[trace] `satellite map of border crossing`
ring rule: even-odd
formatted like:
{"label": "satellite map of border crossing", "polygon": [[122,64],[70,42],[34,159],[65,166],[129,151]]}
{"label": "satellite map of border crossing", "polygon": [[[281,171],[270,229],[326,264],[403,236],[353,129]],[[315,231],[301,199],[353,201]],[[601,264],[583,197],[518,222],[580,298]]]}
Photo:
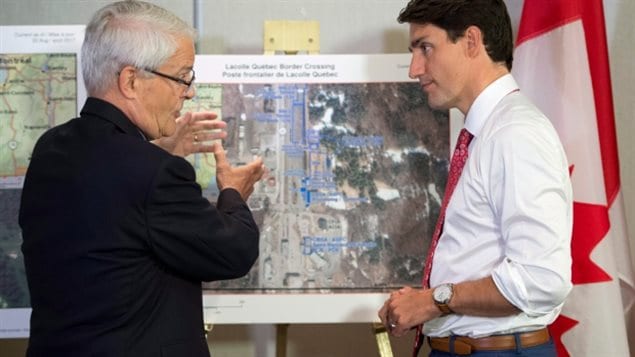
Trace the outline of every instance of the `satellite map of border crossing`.
{"label": "satellite map of border crossing", "polygon": [[[200,85],[197,99],[193,104],[197,109],[213,109],[227,123],[229,136],[224,144],[228,157],[235,163],[249,162],[255,155],[262,156],[270,171],[251,196],[249,204],[261,228],[261,252],[258,262],[245,278],[206,284],[206,288],[242,291],[381,291],[390,288],[420,284],[423,261],[438,211],[447,173],[449,138],[448,112],[431,111],[417,83],[399,82],[394,83],[282,84],[242,84]],[[206,195],[213,201],[218,192],[213,179],[213,157],[201,155],[193,160]]]}

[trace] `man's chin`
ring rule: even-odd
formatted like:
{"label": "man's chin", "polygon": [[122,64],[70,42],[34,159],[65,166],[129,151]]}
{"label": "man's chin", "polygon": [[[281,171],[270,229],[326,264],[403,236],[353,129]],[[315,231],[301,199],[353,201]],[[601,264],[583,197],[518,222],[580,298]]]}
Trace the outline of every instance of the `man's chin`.
{"label": "man's chin", "polygon": [[428,106],[433,109],[436,110],[447,110],[451,107],[449,107],[447,102],[439,100],[437,100],[429,95],[427,95]]}

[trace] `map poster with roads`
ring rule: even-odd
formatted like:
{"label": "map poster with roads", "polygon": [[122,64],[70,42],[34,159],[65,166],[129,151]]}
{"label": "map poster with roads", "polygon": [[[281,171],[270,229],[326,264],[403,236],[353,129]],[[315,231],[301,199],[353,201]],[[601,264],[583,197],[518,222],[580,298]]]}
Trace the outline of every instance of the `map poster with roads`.
{"label": "map poster with roads", "polygon": [[[235,163],[249,162],[255,155],[263,157],[269,172],[250,197],[249,203],[261,230],[260,257],[250,272],[245,278],[203,284],[206,320],[219,323],[256,322],[361,322],[374,320],[387,292],[405,286],[420,286],[423,264],[440,205],[447,175],[450,134],[449,113],[430,110],[418,82],[408,78],[409,54],[388,55],[238,56],[198,56],[196,60],[197,97],[187,105],[193,110],[212,110],[228,124],[228,136],[224,144],[229,159]],[[200,155],[192,160],[205,195],[214,202],[218,191],[214,179],[213,157]]]}
{"label": "map poster with roads", "polygon": [[76,116],[86,96],[79,68],[79,55],[85,26],[0,26],[0,338],[16,338],[28,336],[30,311],[28,291],[24,271],[24,264],[20,248],[22,240],[18,222],[18,212],[22,185],[33,146],[40,135],[50,128],[65,122]]}

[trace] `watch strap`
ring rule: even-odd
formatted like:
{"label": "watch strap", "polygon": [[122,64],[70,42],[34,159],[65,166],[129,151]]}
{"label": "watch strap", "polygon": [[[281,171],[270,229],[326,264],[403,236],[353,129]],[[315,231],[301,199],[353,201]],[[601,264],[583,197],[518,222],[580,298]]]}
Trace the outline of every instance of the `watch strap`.
{"label": "watch strap", "polygon": [[436,305],[443,314],[444,315],[452,314],[453,312],[448,305],[448,304],[435,303]]}

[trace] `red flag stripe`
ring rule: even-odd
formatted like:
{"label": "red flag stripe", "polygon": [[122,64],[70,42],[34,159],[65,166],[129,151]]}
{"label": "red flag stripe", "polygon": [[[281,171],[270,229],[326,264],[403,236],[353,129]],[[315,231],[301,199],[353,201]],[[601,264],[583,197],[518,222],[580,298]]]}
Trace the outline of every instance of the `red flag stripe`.
{"label": "red flag stripe", "polygon": [[609,66],[608,48],[606,38],[606,33],[602,0],[587,0],[581,2],[584,4],[582,17],[586,40],[595,102],[601,153],[608,207],[611,207],[619,192],[620,186],[619,164],[614,117],[613,99]]}
{"label": "red flag stripe", "polygon": [[[516,46],[520,44],[580,18],[581,16],[580,4],[575,1],[534,0],[528,1],[524,1],[522,15],[517,37]],[[549,11],[544,10],[549,8]]]}
{"label": "red flag stripe", "polygon": [[577,19],[582,19],[586,42],[595,102],[598,133],[600,146],[607,204],[609,208],[617,196],[620,188],[619,163],[615,128],[612,89],[611,84],[603,7],[601,0],[582,0],[578,1],[562,0],[525,0],[523,7],[523,11],[519,28],[517,43],[519,45],[531,39]]}

